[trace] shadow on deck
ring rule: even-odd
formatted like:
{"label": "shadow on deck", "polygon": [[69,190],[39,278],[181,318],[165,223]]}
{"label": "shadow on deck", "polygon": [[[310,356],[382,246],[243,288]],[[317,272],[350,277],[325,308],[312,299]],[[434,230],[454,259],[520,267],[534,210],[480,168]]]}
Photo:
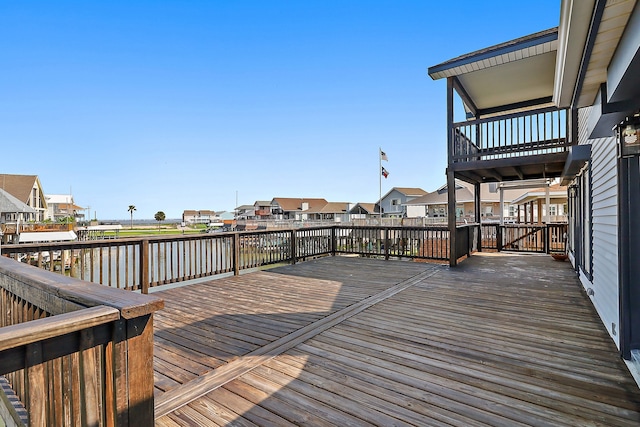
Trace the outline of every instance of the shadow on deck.
{"label": "shadow on deck", "polygon": [[544,255],[476,254],[455,269],[433,264],[340,257],[332,257],[159,292],[166,309],[155,314],[156,425],[187,425],[546,425],[637,425],[640,421],[640,392],[568,263],[559,263]]}

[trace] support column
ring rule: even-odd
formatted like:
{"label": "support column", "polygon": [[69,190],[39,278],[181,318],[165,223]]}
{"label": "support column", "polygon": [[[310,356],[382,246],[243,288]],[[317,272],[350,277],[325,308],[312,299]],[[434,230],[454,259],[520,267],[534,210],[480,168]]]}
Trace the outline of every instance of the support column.
{"label": "support column", "polygon": [[447,209],[448,215],[449,241],[449,258],[450,266],[453,267],[457,265],[456,248],[456,211],[455,188],[455,174],[451,167],[453,163],[453,158],[454,154],[453,149],[454,142],[453,135],[454,109],[454,77],[447,77],[447,142],[448,164],[447,172],[448,198],[448,205]]}
{"label": "support column", "polygon": [[503,187],[500,187],[500,225],[504,225],[504,191]]}
{"label": "support column", "polygon": [[450,250],[449,254],[450,266],[453,267],[457,265],[456,242],[456,209],[455,186],[455,175],[453,171],[448,170],[447,173],[448,201],[448,220],[449,236]]}
{"label": "support column", "polygon": [[[474,185],[475,212],[475,223],[481,225],[481,195],[480,182],[475,182]],[[480,228],[480,232],[476,234],[476,242],[477,249],[480,253],[482,249],[481,245],[482,241],[481,234],[481,226]]]}
{"label": "support column", "polygon": [[534,205],[532,200],[530,203],[529,201],[529,222],[530,224],[534,224]]}
{"label": "support column", "polygon": [[542,218],[543,220],[542,213],[542,199],[538,199],[537,202],[537,223],[540,224],[542,223]]}
{"label": "support column", "polygon": [[551,218],[550,215],[550,189],[548,183],[545,189],[545,210],[546,208],[545,217],[545,224],[549,224]]}

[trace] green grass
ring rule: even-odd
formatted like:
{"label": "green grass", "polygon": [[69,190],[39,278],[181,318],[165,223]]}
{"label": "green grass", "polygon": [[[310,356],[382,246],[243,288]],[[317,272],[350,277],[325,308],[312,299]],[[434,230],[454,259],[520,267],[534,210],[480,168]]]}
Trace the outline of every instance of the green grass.
{"label": "green grass", "polygon": [[197,234],[203,233],[202,229],[185,228],[183,233],[182,229],[172,228],[159,228],[161,229],[155,228],[132,228],[134,229],[123,228],[117,232],[113,231],[109,231],[105,232],[105,236],[117,236],[121,238],[145,236],[170,235]]}

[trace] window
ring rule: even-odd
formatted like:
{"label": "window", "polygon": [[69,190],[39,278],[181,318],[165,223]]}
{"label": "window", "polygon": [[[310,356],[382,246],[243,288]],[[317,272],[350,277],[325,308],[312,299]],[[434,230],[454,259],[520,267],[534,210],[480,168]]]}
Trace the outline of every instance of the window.
{"label": "window", "polygon": [[391,206],[393,207],[392,211],[397,212],[400,210],[401,200],[399,199],[391,199]]}
{"label": "window", "polygon": [[583,250],[583,255],[581,258],[581,267],[583,271],[589,278],[591,281],[592,275],[592,238],[591,215],[591,181],[589,168],[587,168],[581,176],[580,179],[580,195],[581,213],[580,217],[582,231],[581,242]]}
{"label": "window", "polygon": [[569,187],[568,204],[567,208],[568,208],[567,212],[569,216],[568,227],[568,236],[567,243],[568,247],[567,250],[575,255],[576,241],[577,213],[577,186],[573,186]]}
{"label": "window", "polygon": [[592,280],[592,222],[591,199],[591,179],[588,167],[576,178],[575,185],[569,188],[569,205],[568,207],[570,216],[569,227],[569,241],[570,249],[574,254],[576,261],[576,266],[586,275],[589,280]]}

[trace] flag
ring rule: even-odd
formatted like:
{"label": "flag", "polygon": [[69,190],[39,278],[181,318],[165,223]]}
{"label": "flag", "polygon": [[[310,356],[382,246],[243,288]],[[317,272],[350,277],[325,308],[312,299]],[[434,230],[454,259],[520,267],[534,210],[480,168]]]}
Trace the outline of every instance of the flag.
{"label": "flag", "polygon": [[381,160],[388,161],[388,157],[387,157],[386,153],[381,150],[380,151],[380,156]]}
{"label": "flag", "polygon": [[389,173],[384,167],[382,167],[381,172],[382,176],[386,179],[388,177]]}

